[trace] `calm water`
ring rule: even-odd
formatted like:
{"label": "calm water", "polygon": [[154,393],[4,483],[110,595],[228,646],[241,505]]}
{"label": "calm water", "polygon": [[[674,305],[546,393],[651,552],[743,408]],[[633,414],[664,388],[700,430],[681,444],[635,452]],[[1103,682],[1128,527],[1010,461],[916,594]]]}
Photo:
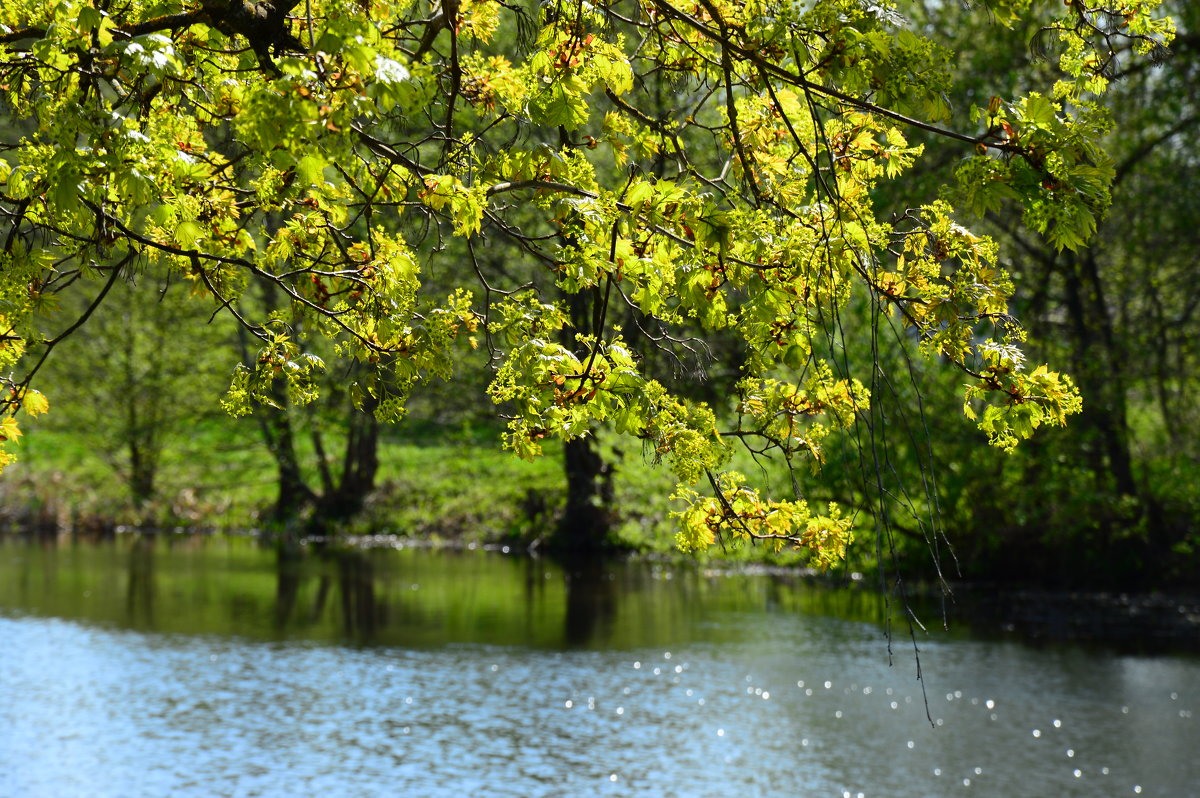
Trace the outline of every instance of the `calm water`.
{"label": "calm water", "polygon": [[1132,657],[931,632],[920,640],[931,727],[910,649],[897,640],[893,666],[879,627],[880,602],[867,591],[829,590],[781,578],[626,565],[570,576],[554,564],[475,552],[373,549],[335,556],[306,550],[283,555],[244,539],[195,539],[49,545],[0,540],[0,796],[332,795],[479,796],[1058,796],[1200,796],[1200,661],[1193,657]]}

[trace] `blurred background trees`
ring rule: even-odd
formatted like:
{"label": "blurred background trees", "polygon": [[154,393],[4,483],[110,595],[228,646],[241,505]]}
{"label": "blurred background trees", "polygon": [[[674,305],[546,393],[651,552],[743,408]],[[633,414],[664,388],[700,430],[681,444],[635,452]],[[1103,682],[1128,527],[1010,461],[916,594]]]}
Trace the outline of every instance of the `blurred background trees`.
{"label": "blurred background trees", "polygon": [[[1116,170],[1112,205],[1087,250],[1061,252],[1021,230],[1014,210],[990,211],[980,228],[1000,241],[1003,262],[1017,285],[1013,311],[1028,329],[1031,357],[1061,365],[1077,382],[1084,397],[1084,412],[1064,429],[1049,430],[1007,456],[978,448],[976,433],[958,422],[961,385],[916,359],[910,362],[913,381],[890,383],[880,417],[888,419],[887,481],[897,499],[893,516],[897,547],[912,554],[905,562],[930,576],[940,567],[946,575],[1067,585],[1155,585],[1170,582],[1196,583],[1200,551],[1200,450],[1197,345],[1200,340],[1200,299],[1193,283],[1200,270],[1200,202],[1194,189],[1200,165],[1200,7],[1178,2],[1168,10],[1180,28],[1169,57],[1160,65],[1138,62],[1117,51],[1108,70],[1113,83],[1102,102],[1116,124],[1106,143]],[[953,108],[964,108],[983,91],[1018,90],[1042,62],[1035,16],[1008,31],[979,29],[980,19],[955,4],[926,4],[924,23],[940,30],[961,54]],[[943,191],[948,162],[924,161],[921,182],[908,187],[933,198]],[[940,528],[924,528],[913,518],[925,509],[921,468],[936,487]],[[852,472],[858,453],[843,450],[844,470]],[[856,497],[854,485],[843,481],[833,492]],[[937,544],[940,534],[953,545],[956,558]],[[913,204],[907,196],[894,198],[898,208]]]}

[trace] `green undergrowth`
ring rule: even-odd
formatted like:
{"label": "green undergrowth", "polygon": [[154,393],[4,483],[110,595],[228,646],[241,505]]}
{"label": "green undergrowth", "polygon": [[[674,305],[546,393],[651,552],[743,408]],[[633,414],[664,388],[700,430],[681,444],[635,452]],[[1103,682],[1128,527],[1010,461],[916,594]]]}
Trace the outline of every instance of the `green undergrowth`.
{"label": "green undergrowth", "polygon": [[[30,427],[21,442],[20,459],[0,476],[0,518],[8,524],[102,529],[128,527],[284,531],[267,519],[276,498],[276,467],[260,441],[255,421],[216,417],[197,420],[186,436],[176,436],[165,447],[158,471],[156,497],[136,507],[122,478],[120,456],[107,457],[80,431],[46,424]],[[495,432],[481,427],[450,428],[417,421],[389,428],[380,443],[377,488],[359,514],[335,530],[344,535],[392,535],[448,542],[535,545],[554,531],[566,499],[560,447],[548,447],[546,455],[528,463],[501,449]],[[648,453],[602,447],[606,462],[612,464],[615,519],[611,540],[616,549],[682,558],[675,548],[671,474]],[[801,558],[788,552],[772,553],[755,546],[729,546],[699,556],[703,560],[798,564]],[[316,484],[315,463],[307,436],[297,436],[298,454],[311,484]],[[772,476],[748,459],[737,466],[769,486]]]}

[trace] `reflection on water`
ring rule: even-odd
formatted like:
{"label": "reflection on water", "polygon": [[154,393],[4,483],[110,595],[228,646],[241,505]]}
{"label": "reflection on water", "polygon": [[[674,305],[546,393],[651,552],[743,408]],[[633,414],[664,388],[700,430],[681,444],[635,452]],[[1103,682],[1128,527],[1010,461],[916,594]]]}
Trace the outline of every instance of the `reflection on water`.
{"label": "reflection on water", "polygon": [[61,546],[0,542],[0,795],[62,796],[261,795],[617,795],[1026,796],[1192,795],[1199,780],[1200,662],[1184,657],[1120,657],[1065,647],[1041,648],[932,633],[921,641],[932,728],[911,658],[898,646],[894,668],[876,624],[880,603],[869,591],[832,591],[772,576],[716,576],[696,569],[551,563],[470,552],[264,548],[246,539],[188,538]]}
{"label": "reflection on water", "polygon": [[266,546],[249,537],[165,537],[66,545],[0,540],[0,609],[150,632],[192,634],[231,634],[250,638],[425,647],[454,643],[603,648],[683,643],[696,637],[711,642],[743,638],[738,628],[718,629],[700,624],[712,612],[802,612],[877,622],[885,608],[878,596],[867,590],[817,588],[780,575],[734,575],[640,563],[608,563],[587,559],[565,564],[481,551],[375,548],[327,549],[300,545]]}

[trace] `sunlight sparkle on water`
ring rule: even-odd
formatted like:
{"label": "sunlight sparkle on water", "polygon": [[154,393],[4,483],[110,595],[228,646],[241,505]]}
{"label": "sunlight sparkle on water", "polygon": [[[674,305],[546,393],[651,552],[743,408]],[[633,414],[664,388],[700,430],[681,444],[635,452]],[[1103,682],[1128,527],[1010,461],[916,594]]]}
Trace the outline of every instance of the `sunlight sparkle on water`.
{"label": "sunlight sparkle on water", "polygon": [[[1032,795],[1192,795],[1178,773],[1200,778],[1190,757],[1199,725],[1176,717],[1200,705],[1192,668],[1173,661],[1112,657],[1093,670],[1093,658],[1075,652],[939,642],[933,649],[943,684],[929,690],[934,725],[945,724],[930,736],[920,691],[910,696],[909,674],[887,669],[872,656],[875,630],[836,621],[771,615],[748,631],[740,611],[700,619],[720,632],[715,642],[665,623],[669,637],[617,636],[612,649],[564,643],[542,631],[513,646],[485,637],[408,648],[426,632],[402,628],[368,646],[314,645],[305,638],[312,622],[304,615],[299,642],[277,642],[272,626],[261,641],[109,632],[80,624],[0,619],[0,627],[26,634],[22,652],[42,640],[50,651],[77,637],[86,653],[103,641],[129,669],[165,662],[170,678],[117,678],[97,668],[97,695],[156,699],[140,717],[123,712],[110,738],[133,741],[172,763],[174,739],[208,754],[209,783],[187,793],[166,768],[150,793],[202,798],[207,794],[237,794],[241,786],[222,775],[228,738],[264,746],[277,743],[280,726],[318,741],[327,728],[319,718],[334,717],[356,733],[322,749],[296,748],[288,767],[266,774],[252,756],[245,769],[262,795],[373,794],[367,784],[396,767],[397,793],[434,796],[477,795],[477,774],[499,762],[512,768],[512,794],[536,797],[597,794],[606,779],[613,795],[772,795],[802,772],[806,783],[796,794],[917,798],[982,795],[992,798],[1027,798]],[[94,795],[61,777],[63,756],[81,773],[100,756],[80,758],[73,739],[64,737],[42,754],[48,789],[7,790],[20,750],[0,753],[0,795]],[[24,683],[9,675],[27,661],[1,650],[0,680],[33,691],[57,711],[55,687],[36,669]],[[408,592],[414,578],[392,580],[407,602],[442,593],[432,577],[422,572],[419,593]],[[279,674],[312,673],[311,682],[340,688],[310,692],[279,683]],[[858,761],[885,762],[878,770],[831,767],[852,744]],[[746,768],[749,740],[775,747],[752,768]],[[815,633],[827,625],[837,634],[830,652],[815,647]],[[1042,747],[1067,721],[1044,715],[1057,707],[1072,723],[1057,745]],[[124,748],[97,741],[105,761],[123,762]],[[796,672],[840,674],[843,698],[832,678],[797,679]],[[658,675],[632,681],[619,670],[629,665]],[[112,717],[74,707],[85,721],[111,723]],[[373,717],[363,717],[364,694],[379,700]],[[130,755],[127,771],[138,778],[146,763]],[[695,751],[675,751],[678,739],[693,739]],[[527,630],[527,613],[515,613],[517,630]],[[195,743],[176,727],[201,729]],[[661,659],[660,663],[624,659],[630,654]],[[877,717],[884,721],[864,735],[864,725]],[[465,677],[446,690],[449,673]],[[863,651],[844,642],[852,632]],[[525,596],[524,575],[513,593]],[[1030,747],[1022,729],[1039,742]]]}

